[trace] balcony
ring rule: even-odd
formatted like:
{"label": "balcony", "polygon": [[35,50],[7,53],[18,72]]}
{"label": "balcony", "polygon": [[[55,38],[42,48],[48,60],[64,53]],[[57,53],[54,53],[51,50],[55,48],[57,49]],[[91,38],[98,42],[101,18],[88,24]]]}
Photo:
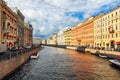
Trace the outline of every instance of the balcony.
{"label": "balcony", "polygon": [[112,26],[109,26],[108,29],[109,33],[114,33],[114,30]]}

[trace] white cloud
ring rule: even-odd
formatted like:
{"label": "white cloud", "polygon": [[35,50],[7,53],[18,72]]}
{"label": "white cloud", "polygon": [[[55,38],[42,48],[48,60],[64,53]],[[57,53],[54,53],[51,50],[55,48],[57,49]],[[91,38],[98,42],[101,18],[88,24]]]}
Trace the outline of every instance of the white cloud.
{"label": "white cloud", "polygon": [[36,36],[36,35],[41,38],[47,38],[47,36],[49,36],[56,32],[60,29],[69,25],[77,24],[81,20],[76,17],[68,16],[67,17],[66,12],[82,12],[84,13],[83,17],[84,19],[89,17],[98,10],[101,6],[109,4],[113,4],[112,3],[117,1],[118,3],[118,0],[96,0],[98,1],[94,0],[26,0],[28,1],[22,0],[5,0],[8,4],[9,6],[14,7],[18,7],[24,15],[26,17],[26,21],[30,21],[33,24],[34,28],[34,36]]}

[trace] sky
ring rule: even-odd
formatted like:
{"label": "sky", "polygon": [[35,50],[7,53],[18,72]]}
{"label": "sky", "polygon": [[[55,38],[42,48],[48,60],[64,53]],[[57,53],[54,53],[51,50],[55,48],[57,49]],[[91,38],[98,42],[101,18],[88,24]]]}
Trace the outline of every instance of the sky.
{"label": "sky", "polygon": [[84,22],[89,17],[98,15],[102,12],[106,13],[112,10],[118,6],[120,6],[120,0],[4,0],[6,1],[8,6],[11,7],[16,7],[22,12],[25,17],[25,21],[28,22],[30,22],[33,26],[34,31],[33,32],[33,37],[41,39],[46,39],[50,37],[54,34],[58,32],[60,30],[65,27],[73,27],[80,23],[80,22]]}

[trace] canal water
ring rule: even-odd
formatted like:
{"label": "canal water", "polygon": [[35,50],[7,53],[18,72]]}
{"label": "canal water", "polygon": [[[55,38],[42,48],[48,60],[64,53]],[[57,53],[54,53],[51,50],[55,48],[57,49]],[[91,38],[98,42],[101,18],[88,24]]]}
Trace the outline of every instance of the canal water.
{"label": "canal water", "polygon": [[49,47],[45,47],[45,48],[39,51],[40,55],[41,56],[37,59],[31,59],[26,62],[22,67],[17,70],[12,74],[5,79],[6,80],[120,80],[120,70],[113,67],[109,65],[108,59],[102,59],[96,56],[90,54],[86,54],[71,50],[64,49],[60,48]]}

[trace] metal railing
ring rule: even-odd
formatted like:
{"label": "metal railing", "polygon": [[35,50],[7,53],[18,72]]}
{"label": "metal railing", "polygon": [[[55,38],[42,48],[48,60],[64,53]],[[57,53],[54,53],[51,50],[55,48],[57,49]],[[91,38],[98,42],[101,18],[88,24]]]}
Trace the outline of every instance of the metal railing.
{"label": "metal railing", "polygon": [[15,51],[8,50],[5,52],[0,53],[0,62],[4,60],[7,60],[18,56],[24,54],[33,50],[36,48],[41,47],[39,46],[33,46],[30,48],[24,48],[21,50],[13,50]]}

